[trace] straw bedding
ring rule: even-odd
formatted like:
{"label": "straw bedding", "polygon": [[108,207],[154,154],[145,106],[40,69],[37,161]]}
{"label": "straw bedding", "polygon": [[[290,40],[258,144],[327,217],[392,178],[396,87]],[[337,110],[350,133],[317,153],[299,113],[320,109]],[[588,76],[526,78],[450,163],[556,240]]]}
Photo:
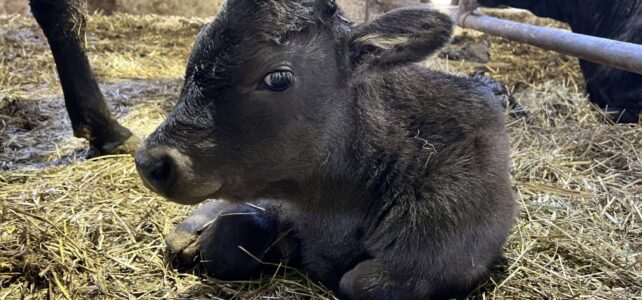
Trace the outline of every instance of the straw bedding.
{"label": "straw bedding", "polygon": [[[136,174],[132,158],[128,156],[110,156],[86,161],[86,142],[72,137],[54,67],[45,42],[33,19],[17,16],[2,16],[0,20],[0,213],[0,299],[164,298],[265,299],[336,299],[333,295],[298,271],[285,268],[252,282],[225,282],[176,271],[167,264],[163,238],[192,208],[167,203],[144,188]],[[604,116],[592,108],[585,98],[576,59],[468,31],[457,31],[490,43],[491,60],[486,64],[431,59],[426,63],[432,67],[454,72],[468,73],[481,68],[488,74],[507,83],[518,101],[530,114],[526,117],[509,117],[516,198],[520,205],[520,218],[505,248],[505,258],[493,271],[492,276],[470,297],[474,299],[559,299],[580,298],[603,299],[642,299],[642,126],[608,124]],[[120,121],[141,136],[149,134],[168,112],[175,101],[190,46],[204,20],[198,19],[96,15],[91,17],[88,40],[89,55],[111,108]],[[516,18],[559,28],[556,23],[522,15]]]}

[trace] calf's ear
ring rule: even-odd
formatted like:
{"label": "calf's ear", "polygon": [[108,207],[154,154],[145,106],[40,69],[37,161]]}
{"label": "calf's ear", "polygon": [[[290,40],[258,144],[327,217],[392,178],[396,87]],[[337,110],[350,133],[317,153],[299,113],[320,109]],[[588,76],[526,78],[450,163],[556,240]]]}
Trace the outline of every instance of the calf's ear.
{"label": "calf's ear", "polygon": [[352,63],[356,68],[387,67],[421,61],[438,50],[450,41],[453,29],[453,23],[449,17],[436,11],[426,8],[405,8],[389,12],[369,22],[356,26],[351,32],[350,41],[350,52]]}

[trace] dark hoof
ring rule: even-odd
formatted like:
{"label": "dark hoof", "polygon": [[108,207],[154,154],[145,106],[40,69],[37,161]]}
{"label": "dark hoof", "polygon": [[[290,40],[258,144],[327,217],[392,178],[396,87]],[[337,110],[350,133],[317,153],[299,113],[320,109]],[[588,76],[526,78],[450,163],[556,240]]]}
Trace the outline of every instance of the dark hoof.
{"label": "dark hoof", "polygon": [[132,154],[134,154],[139,145],[141,141],[138,137],[130,133],[130,135],[126,138],[117,142],[106,143],[101,146],[92,145],[87,157],[92,158],[107,155]]}
{"label": "dark hoof", "polygon": [[188,270],[193,268],[198,265],[200,258],[199,252],[200,238],[200,234],[185,231],[180,228],[175,228],[166,238],[166,244],[168,252],[168,261],[175,267],[180,270]]}
{"label": "dark hoof", "polygon": [[206,202],[197,209],[188,217],[177,225],[166,237],[167,254],[166,258],[173,266],[181,271],[185,271],[193,269],[199,264],[201,255],[199,249],[202,243],[201,237],[206,229],[209,228],[220,213],[231,205],[224,201],[216,200]]}
{"label": "dark hoof", "polygon": [[113,147],[113,145],[107,145],[102,149],[109,154],[131,154],[135,153],[136,149],[137,149],[141,141],[138,137],[133,134],[123,142]]}

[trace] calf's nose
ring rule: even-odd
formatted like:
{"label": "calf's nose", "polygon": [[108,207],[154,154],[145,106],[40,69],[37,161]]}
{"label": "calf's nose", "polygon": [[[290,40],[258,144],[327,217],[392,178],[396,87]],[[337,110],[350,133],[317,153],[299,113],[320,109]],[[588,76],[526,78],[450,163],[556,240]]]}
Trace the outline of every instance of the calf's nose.
{"label": "calf's nose", "polygon": [[167,191],[171,186],[176,177],[175,175],[176,171],[175,163],[168,151],[160,148],[146,149],[143,147],[137,151],[135,160],[138,173],[144,181],[145,185],[153,191],[165,197]]}

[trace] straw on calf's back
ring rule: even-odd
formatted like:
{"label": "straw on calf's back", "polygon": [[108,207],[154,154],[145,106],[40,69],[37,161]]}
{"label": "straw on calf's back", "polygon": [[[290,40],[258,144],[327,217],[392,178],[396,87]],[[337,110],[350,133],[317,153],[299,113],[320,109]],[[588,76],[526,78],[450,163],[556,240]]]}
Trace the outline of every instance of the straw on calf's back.
{"label": "straw on calf's back", "polygon": [[[539,16],[552,18],[569,24],[573,32],[638,44],[642,44],[642,0],[625,0],[615,1],[593,0],[478,0],[479,4],[486,6],[508,5],[513,7],[527,9]],[[637,123],[642,109],[642,75],[632,73],[586,61],[580,59],[580,65],[586,81],[586,89],[592,102],[603,108],[607,108],[612,114],[614,120],[626,123]]]}
{"label": "straw on calf's back", "polygon": [[[197,248],[209,273],[224,279],[244,279],[254,276],[263,269],[241,249],[265,261],[287,260],[349,299],[440,299],[467,295],[498,257],[515,218],[509,168],[509,146],[502,105],[489,88],[478,81],[434,71],[415,64],[447,43],[453,30],[449,17],[423,8],[395,10],[372,21],[356,26],[345,20],[332,0],[229,0],[216,19],[200,33],[187,66],[186,80],[178,103],[163,124],[143,144],[136,155],[137,169],[148,187],[176,203],[195,204],[212,197],[228,200],[207,205],[183,223],[168,238],[169,248],[190,260]],[[253,202],[264,209],[248,208],[245,202]],[[286,239],[276,239],[282,231],[290,232]],[[201,233],[202,225],[210,226]]]}

